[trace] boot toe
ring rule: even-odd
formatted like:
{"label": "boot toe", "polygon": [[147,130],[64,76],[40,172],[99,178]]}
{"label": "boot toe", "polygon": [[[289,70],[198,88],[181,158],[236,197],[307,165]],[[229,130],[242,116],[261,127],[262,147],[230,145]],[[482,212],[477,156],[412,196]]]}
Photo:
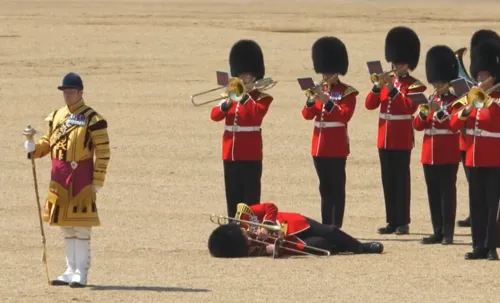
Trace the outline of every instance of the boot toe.
{"label": "boot toe", "polygon": [[84,288],[86,285],[76,282],[72,282],[68,285],[72,288]]}
{"label": "boot toe", "polygon": [[64,281],[60,280],[55,279],[57,280],[52,280],[50,283],[50,285],[55,286],[65,286],[69,285],[69,282]]}
{"label": "boot toe", "polygon": [[497,252],[495,251],[497,250],[493,250],[488,253],[487,258],[488,260],[493,261],[499,260],[499,257]]}

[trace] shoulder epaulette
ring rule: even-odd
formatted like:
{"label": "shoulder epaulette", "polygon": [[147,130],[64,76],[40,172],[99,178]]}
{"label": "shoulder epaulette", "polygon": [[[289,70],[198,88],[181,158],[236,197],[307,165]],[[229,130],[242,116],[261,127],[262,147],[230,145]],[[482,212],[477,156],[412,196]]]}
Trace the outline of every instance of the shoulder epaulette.
{"label": "shoulder epaulette", "polygon": [[415,80],[409,87],[408,89],[411,90],[416,89],[418,88],[426,86],[420,81],[419,80]]}
{"label": "shoulder epaulette", "polygon": [[270,95],[259,91],[259,94],[255,100],[255,101],[259,101],[265,98],[270,97],[272,98],[272,96]]}
{"label": "shoulder epaulette", "polygon": [[342,98],[344,98],[348,96],[349,95],[353,94],[357,95],[359,92],[354,87],[346,85],[346,88],[342,96]]}
{"label": "shoulder epaulette", "polygon": [[45,118],[45,121],[51,122],[53,121],[55,116],[57,112],[57,110],[52,112]]}

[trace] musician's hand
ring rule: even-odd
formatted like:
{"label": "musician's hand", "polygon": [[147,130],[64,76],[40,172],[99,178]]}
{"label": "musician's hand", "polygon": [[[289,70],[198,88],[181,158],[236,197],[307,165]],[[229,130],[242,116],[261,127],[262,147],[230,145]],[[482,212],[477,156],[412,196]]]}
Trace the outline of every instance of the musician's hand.
{"label": "musician's hand", "polygon": [[96,193],[103,187],[96,185],[92,185],[93,192]]}
{"label": "musician's hand", "polygon": [[275,246],[274,244],[270,244],[266,246],[266,253],[270,255],[273,255],[274,253]]}
{"label": "musician's hand", "polygon": [[28,154],[35,151],[36,147],[34,142],[32,141],[25,141],[24,145],[26,153],[28,153]]}
{"label": "musician's hand", "polygon": [[234,101],[229,97],[228,97],[225,102],[227,106],[231,106]]}
{"label": "musician's hand", "polygon": [[465,107],[465,108],[462,112],[462,116],[466,117],[466,116],[470,115],[470,114],[472,111],[474,107],[474,105],[472,104],[470,104]]}
{"label": "musician's hand", "polygon": [[263,228],[259,228],[256,233],[257,238],[263,240],[267,240],[267,239],[269,236],[269,231],[267,229]]}
{"label": "musician's hand", "polygon": [[435,101],[431,101],[430,104],[430,109],[435,112],[439,111],[440,110],[440,106],[439,103]]}
{"label": "musician's hand", "polygon": [[391,79],[389,74],[385,74],[380,77],[381,81],[381,85],[387,85],[389,89],[390,88],[393,86],[392,83]]}

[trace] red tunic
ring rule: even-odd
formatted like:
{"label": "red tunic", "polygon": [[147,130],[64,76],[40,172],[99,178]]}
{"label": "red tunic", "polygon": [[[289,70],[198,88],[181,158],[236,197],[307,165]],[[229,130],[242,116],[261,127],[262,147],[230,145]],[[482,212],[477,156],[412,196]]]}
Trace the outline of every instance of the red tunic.
{"label": "red tunic", "polygon": [[221,107],[224,101],[212,109],[210,117],[214,121],[220,121],[225,119],[225,124],[222,142],[222,159],[234,161],[243,160],[263,160],[263,146],[261,132],[261,124],[266,114],[273,99],[270,95],[255,90],[248,93],[251,97],[243,103],[239,102],[233,102],[230,108],[225,113]]}
{"label": "red tunic", "polygon": [[411,150],[414,145],[414,136],[412,124],[413,116],[419,105],[413,105],[411,100],[406,95],[410,93],[422,92],[426,90],[426,86],[418,80],[409,75],[397,79],[393,76],[392,80],[394,87],[398,89],[398,93],[391,97],[386,85],[382,87],[380,93],[368,92],[365,102],[365,106],[368,110],[372,110],[376,109],[380,106],[377,146],[379,149],[398,150]]}
{"label": "red tunic", "polygon": [[[497,152],[500,148],[500,106],[497,99],[487,108],[473,109],[468,117],[462,117],[463,110],[458,111],[452,115],[450,126],[453,130],[457,131],[464,127],[466,128],[466,143],[467,145],[465,165],[469,167],[500,167],[500,157],[498,157]],[[496,98],[500,97],[500,92],[492,92],[489,97]]]}
{"label": "red tunic", "polygon": [[309,228],[309,224],[304,216],[298,213],[279,212],[275,204],[268,202],[263,202],[263,203],[251,206],[250,207],[256,218],[249,218],[244,215],[240,216],[242,220],[256,221],[259,223],[270,223],[279,225],[287,221],[288,225],[285,240],[291,241],[297,243],[297,245],[286,245],[289,247],[296,249],[303,249],[304,241],[297,237],[295,235]]}
{"label": "red tunic", "polygon": [[329,95],[332,100],[325,104],[317,100],[314,103],[305,105],[302,110],[302,116],[307,120],[314,120],[314,126],[312,142],[311,155],[317,157],[346,157],[350,154],[348,131],[348,123],[352,117],[356,106],[356,98],[358,91],[352,87],[340,82],[332,86],[328,92],[328,85],[323,86],[323,91]]}
{"label": "red tunic", "polygon": [[424,164],[436,165],[445,164],[454,164],[460,162],[459,133],[451,130],[450,123],[450,118],[453,111],[451,104],[458,98],[452,94],[441,95],[441,102],[438,96],[434,97],[433,101],[438,101],[444,109],[438,116],[435,111],[430,111],[425,120],[424,121],[421,114],[417,115],[413,121],[414,128],[418,131],[424,131],[421,158],[421,162]]}

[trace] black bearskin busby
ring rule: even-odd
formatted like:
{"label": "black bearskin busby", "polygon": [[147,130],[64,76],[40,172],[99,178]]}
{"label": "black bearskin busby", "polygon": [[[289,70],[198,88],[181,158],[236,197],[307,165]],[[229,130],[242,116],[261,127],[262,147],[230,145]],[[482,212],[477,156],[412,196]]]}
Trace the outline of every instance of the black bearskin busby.
{"label": "black bearskin busby", "polygon": [[492,76],[496,78],[496,82],[500,82],[500,41],[496,39],[489,39],[481,42],[476,46],[474,48],[471,55],[471,75],[476,81],[479,71],[485,71],[489,72]]}
{"label": "black bearskin busby", "polygon": [[255,41],[251,40],[240,40],[232,46],[230,53],[229,58],[230,67],[232,76],[236,77],[242,73],[249,73],[253,75],[257,80],[263,79],[265,72],[265,68],[263,55],[262,51],[260,47]]}
{"label": "black bearskin busby", "polygon": [[208,248],[210,253],[213,257],[220,258],[233,258],[248,257],[248,249],[249,249],[246,236],[243,233],[239,225],[231,223],[232,224],[223,225],[219,226],[213,231],[209,237],[208,244]]}
{"label": "black bearskin busby", "polygon": [[431,48],[430,48],[426,55],[426,72],[427,82],[431,83],[436,82],[443,82],[448,83],[455,79],[457,79],[459,74],[458,63],[453,50],[447,46],[443,45],[437,45]]}
{"label": "black bearskin busby", "polygon": [[312,58],[315,72],[324,74],[329,73],[333,74],[337,73],[344,76],[347,72],[349,63],[347,50],[343,42],[339,39],[335,37],[322,37],[313,44],[312,51]]}
{"label": "black bearskin busby", "polygon": [[473,34],[473,35],[470,42],[470,50],[474,49],[480,42],[490,39],[496,39],[500,40],[499,36],[495,31],[487,29],[482,29],[477,31]]}
{"label": "black bearskin busby", "polygon": [[411,29],[407,27],[399,26],[391,29],[386,36],[385,47],[385,55],[386,61],[396,64],[408,64],[410,70],[414,70],[418,65],[420,54],[420,41],[417,34]]}

